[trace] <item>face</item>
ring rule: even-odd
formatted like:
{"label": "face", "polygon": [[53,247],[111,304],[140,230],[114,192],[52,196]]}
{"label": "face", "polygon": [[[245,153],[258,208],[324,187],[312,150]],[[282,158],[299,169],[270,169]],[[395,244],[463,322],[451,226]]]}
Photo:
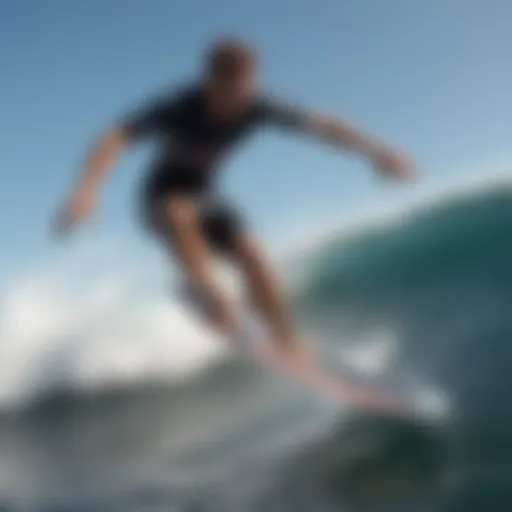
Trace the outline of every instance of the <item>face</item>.
{"label": "face", "polygon": [[235,110],[244,106],[251,97],[255,90],[256,86],[256,75],[253,66],[240,66],[235,69],[227,70],[220,70],[211,73],[209,83],[211,92],[215,101],[218,105],[227,110]]}

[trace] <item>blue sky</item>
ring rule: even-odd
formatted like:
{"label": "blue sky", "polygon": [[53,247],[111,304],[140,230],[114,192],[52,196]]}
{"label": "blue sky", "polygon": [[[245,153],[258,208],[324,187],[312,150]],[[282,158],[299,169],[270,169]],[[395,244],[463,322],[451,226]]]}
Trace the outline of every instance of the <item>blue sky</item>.
{"label": "blue sky", "polygon": [[[418,163],[425,184],[512,160],[510,137],[512,70],[510,66],[512,4],[509,0],[278,0],[90,0],[86,2],[55,0],[18,2],[7,0],[0,5],[0,165],[2,180],[0,191],[0,276],[48,251],[47,223],[74,176],[86,148],[100,128],[167,84],[188,79],[196,70],[203,46],[218,34],[235,33],[249,38],[261,52],[265,87],[296,103],[343,115],[409,151]],[[226,191],[242,204],[256,229],[266,237],[275,238],[301,222],[339,217],[386,197],[397,200],[410,192],[409,188],[376,181],[368,168],[353,157],[348,158],[322,145],[266,130],[234,154],[223,174]],[[136,252],[150,250],[135,223],[134,187],[149,154],[142,148],[126,155],[104,188],[99,226],[78,236],[93,240],[94,230],[130,240]]]}

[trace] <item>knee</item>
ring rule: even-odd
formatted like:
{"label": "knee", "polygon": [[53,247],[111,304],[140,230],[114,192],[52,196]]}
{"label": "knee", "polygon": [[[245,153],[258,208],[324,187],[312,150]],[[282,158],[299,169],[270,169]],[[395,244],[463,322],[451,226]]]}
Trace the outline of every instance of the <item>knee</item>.
{"label": "knee", "polygon": [[236,251],[236,247],[244,224],[242,217],[236,210],[227,205],[218,205],[213,208],[204,211],[201,218],[201,228],[207,240],[213,248],[220,252],[228,255]]}
{"label": "knee", "polygon": [[166,202],[164,207],[166,216],[168,219],[173,229],[181,231],[189,228],[197,223],[197,217],[194,205],[192,202],[186,199],[176,198],[172,198]]}
{"label": "knee", "polygon": [[235,255],[238,263],[244,270],[253,270],[260,267],[266,263],[259,243],[254,237],[245,233],[237,237],[235,245]]}

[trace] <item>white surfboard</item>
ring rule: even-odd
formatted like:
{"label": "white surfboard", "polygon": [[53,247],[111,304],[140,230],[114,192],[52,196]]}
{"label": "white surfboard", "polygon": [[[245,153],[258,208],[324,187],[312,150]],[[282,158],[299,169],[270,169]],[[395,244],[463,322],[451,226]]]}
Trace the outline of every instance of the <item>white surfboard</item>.
{"label": "white surfboard", "polygon": [[410,403],[394,393],[362,385],[351,381],[338,375],[333,375],[324,368],[319,360],[313,356],[305,361],[299,361],[289,357],[272,347],[258,345],[252,346],[249,352],[250,357],[260,364],[273,368],[277,371],[289,375],[327,398],[358,408],[371,412],[387,413],[396,416],[410,416],[412,407]]}
{"label": "white surfboard", "polygon": [[[328,372],[317,358],[313,357],[308,364],[298,362],[287,356],[268,343],[260,343],[262,337],[255,333],[259,330],[254,324],[250,315],[245,314],[245,328],[231,339],[231,344],[241,350],[257,363],[262,364],[277,371],[291,376],[328,399],[370,412],[390,414],[394,416],[410,417],[418,413],[418,403],[414,396],[399,396],[397,393],[359,384],[347,378]],[[181,296],[203,320],[209,318],[211,307],[200,292],[189,284],[185,283],[181,290]]]}

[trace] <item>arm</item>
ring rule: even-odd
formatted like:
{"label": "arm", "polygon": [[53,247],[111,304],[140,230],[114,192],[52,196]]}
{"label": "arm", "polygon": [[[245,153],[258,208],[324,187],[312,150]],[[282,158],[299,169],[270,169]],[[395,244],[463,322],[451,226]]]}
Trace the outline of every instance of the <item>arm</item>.
{"label": "arm", "polygon": [[97,196],[101,182],[120,155],[132,141],[146,135],[151,135],[165,128],[169,120],[169,106],[159,102],[138,112],[111,128],[102,133],[90,151],[68,198],[58,215],[55,228],[59,232],[65,231],[79,220],[86,217],[91,212]]}
{"label": "arm", "polygon": [[310,115],[308,125],[309,131],[325,141],[333,143],[347,149],[352,150],[369,160],[377,170],[397,178],[405,178],[410,176],[412,172],[412,163],[402,153],[376,138],[341,119],[318,115]]}
{"label": "arm", "polygon": [[361,131],[354,126],[339,118],[334,118],[318,114],[309,114],[307,119],[306,126],[307,130],[314,135],[325,141],[359,153],[360,155],[370,157],[379,144],[378,141],[368,134]]}
{"label": "arm", "polygon": [[115,127],[102,133],[91,150],[79,174],[75,184],[58,214],[54,228],[59,233],[65,232],[78,221],[88,216],[93,208],[101,182],[109,169],[127,145],[127,136],[120,127]]}
{"label": "arm", "polygon": [[266,102],[264,109],[265,117],[275,124],[289,128],[293,128],[316,137],[324,141],[342,148],[353,151],[363,157],[368,158],[377,169],[385,173],[398,177],[405,177],[410,174],[412,167],[411,163],[401,153],[369,134],[357,128],[343,119],[309,112],[305,112],[293,107],[286,106],[275,102]]}
{"label": "arm", "polygon": [[94,146],[92,148],[79,174],[79,177],[75,189],[88,189],[92,191],[96,191],[103,178],[122,152],[128,145],[129,141],[125,130],[121,127],[114,127],[101,134]]}

